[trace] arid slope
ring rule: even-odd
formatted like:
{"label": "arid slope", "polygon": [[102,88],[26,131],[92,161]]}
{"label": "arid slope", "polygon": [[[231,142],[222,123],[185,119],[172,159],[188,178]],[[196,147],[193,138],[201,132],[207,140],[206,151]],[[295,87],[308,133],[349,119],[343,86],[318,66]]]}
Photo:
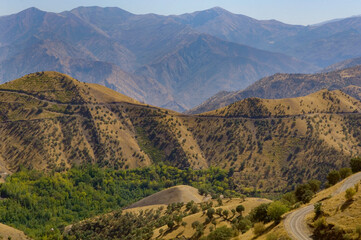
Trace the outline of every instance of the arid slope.
{"label": "arid slope", "polygon": [[65,75],[52,72],[45,72],[28,75],[20,79],[0,86],[0,165],[4,171],[15,171],[21,167],[61,171],[76,165],[91,164],[119,168],[136,168],[162,162],[177,167],[199,169],[214,166],[234,169],[234,180],[241,192],[278,192],[311,178],[324,179],[330,169],[346,166],[350,157],[361,154],[361,106],[359,101],[340,91],[329,91],[325,90],[303,97],[289,99],[269,100],[254,98],[246,99],[215,111],[196,116],[180,114],[172,111],[142,104],[123,95],[101,86],[82,83]]}

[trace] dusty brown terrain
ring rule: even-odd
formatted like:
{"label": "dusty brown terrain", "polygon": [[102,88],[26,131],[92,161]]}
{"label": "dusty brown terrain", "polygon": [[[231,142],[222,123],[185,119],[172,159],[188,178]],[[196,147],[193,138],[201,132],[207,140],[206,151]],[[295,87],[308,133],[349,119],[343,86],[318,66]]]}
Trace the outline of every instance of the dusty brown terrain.
{"label": "dusty brown terrain", "polygon": [[233,178],[240,192],[246,193],[254,191],[275,192],[284,191],[288,186],[313,178],[324,180],[329,170],[345,166],[351,157],[361,153],[361,102],[340,91],[331,91],[323,90],[304,97],[273,100],[250,98],[212,112],[196,116],[180,114],[172,111],[143,104],[114,91],[99,85],[82,83],[68,76],[54,72],[32,74],[6,84],[0,85],[0,149],[1,153],[0,164],[2,168],[11,172],[18,170],[20,166],[38,169],[63,171],[75,165],[90,164],[124,169],[148,166],[160,162],[181,168],[203,169],[212,166],[234,169]]}
{"label": "dusty brown terrain", "polygon": [[167,205],[173,203],[182,202],[186,203],[192,201],[196,202],[194,203],[199,203],[207,199],[206,197],[202,196],[198,193],[198,189],[195,188],[190,186],[184,185],[180,185],[178,186],[172,187],[159,192],[145,198],[127,207],[127,209],[143,207],[153,205]]}
{"label": "dusty brown terrain", "polygon": [[21,240],[25,240],[29,239],[23,232],[16,229],[0,223],[0,239],[4,239]]}

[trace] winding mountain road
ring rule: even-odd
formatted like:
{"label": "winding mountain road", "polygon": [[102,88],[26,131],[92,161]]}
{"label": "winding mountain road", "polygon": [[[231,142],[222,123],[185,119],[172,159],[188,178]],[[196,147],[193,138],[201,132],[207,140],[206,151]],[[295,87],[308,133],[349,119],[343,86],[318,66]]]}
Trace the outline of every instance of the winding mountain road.
{"label": "winding mountain road", "polygon": [[[312,240],[312,233],[308,227],[305,220],[306,216],[314,210],[314,206],[311,204],[295,211],[288,215],[285,220],[285,228],[291,238],[297,240]],[[361,180],[361,172],[353,175],[346,180],[332,195],[333,196],[340,193],[345,191],[349,188],[353,186]]]}

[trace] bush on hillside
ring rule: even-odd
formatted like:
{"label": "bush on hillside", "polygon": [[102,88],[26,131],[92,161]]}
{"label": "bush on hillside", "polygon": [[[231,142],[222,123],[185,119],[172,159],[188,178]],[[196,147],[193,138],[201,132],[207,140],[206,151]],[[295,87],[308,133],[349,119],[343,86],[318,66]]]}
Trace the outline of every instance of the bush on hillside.
{"label": "bush on hillside", "polygon": [[255,208],[253,208],[249,214],[249,217],[252,222],[264,222],[266,223],[270,221],[270,219],[267,212],[268,208],[270,204],[268,203],[264,203]]}
{"label": "bush on hillside", "polygon": [[267,210],[267,215],[268,213],[269,218],[277,223],[279,223],[283,214],[287,212],[289,210],[286,205],[279,201],[275,201],[270,204]]}
{"label": "bush on hillside", "polygon": [[312,198],[314,194],[314,191],[313,193],[312,189],[309,184],[301,184],[296,187],[295,194],[297,200],[302,202],[304,203],[308,203]]}
{"label": "bush on hillside", "polygon": [[333,170],[328,174],[327,179],[330,185],[333,185],[340,181],[341,177],[339,171]]}
{"label": "bush on hillside", "polygon": [[350,187],[352,188],[348,188],[345,193],[345,197],[347,201],[351,201],[356,193],[356,191],[354,187]]}
{"label": "bush on hillside", "polygon": [[234,233],[233,234],[233,230],[230,228],[225,227],[227,226],[223,226],[218,228],[217,228],[213,231],[207,236],[206,240],[228,240],[232,238]]}
{"label": "bush on hillside", "polygon": [[262,222],[258,222],[260,223],[255,223],[254,226],[253,231],[256,236],[258,236],[264,233],[266,228],[265,229],[265,224]]}
{"label": "bush on hillside", "polygon": [[352,171],[351,168],[341,168],[339,171],[341,178],[344,179],[351,175],[352,175]]}
{"label": "bush on hillside", "polygon": [[361,171],[361,157],[355,157],[357,158],[352,158],[350,162],[350,165],[353,173],[355,173]]}

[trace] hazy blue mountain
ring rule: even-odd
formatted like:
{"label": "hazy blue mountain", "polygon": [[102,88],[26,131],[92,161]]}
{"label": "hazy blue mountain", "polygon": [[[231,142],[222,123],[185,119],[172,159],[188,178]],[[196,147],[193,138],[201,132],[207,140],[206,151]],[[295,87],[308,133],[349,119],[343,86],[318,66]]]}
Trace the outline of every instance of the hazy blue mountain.
{"label": "hazy blue mountain", "polygon": [[319,66],[323,68],[327,66],[347,59],[361,56],[361,17],[359,16],[329,21],[324,23],[308,26],[293,25],[285,24],[275,20],[258,20],[242,15],[232,13],[220,8],[214,8],[207,10],[178,16],[174,16],[174,19],[189,26],[198,31],[219,37],[225,40],[239,43],[271,51],[283,53],[300,59]]}
{"label": "hazy blue mountain", "polygon": [[354,58],[345,60],[331,65],[323,69],[321,72],[328,72],[337,70],[341,70],[347,68],[353,67],[359,65],[361,65],[361,57],[357,57],[359,58]]}
{"label": "hazy blue mountain", "polygon": [[285,55],[257,49],[245,45],[223,40],[209,34],[202,33],[193,26],[171,16],[161,16],[153,14],[136,15],[118,8],[82,7],[60,13],[48,13],[32,7],[17,14],[0,17],[0,82],[12,80],[30,72],[54,70],[69,74],[83,81],[100,83],[139,100],[159,106],[166,106],[179,111],[195,106],[220,90],[236,90],[247,86],[262,77],[279,72],[308,72],[319,70],[315,66]]}

